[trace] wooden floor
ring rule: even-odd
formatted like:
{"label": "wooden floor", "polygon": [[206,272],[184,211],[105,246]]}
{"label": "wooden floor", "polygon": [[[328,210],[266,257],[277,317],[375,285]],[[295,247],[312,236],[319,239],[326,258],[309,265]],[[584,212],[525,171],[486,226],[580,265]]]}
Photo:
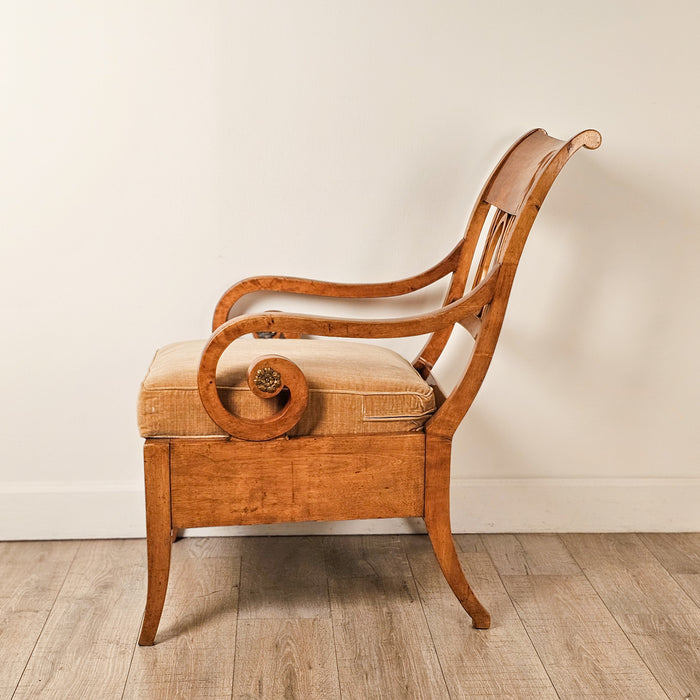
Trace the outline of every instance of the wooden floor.
{"label": "wooden floor", "polygon": [[77,699],[142,698],[323,698],[397,698],[616,698],[648,700],[656,698],[700,698],[700,534],[632,534],[540,535],[457,536],[466,574],[492,615],[493,628],[475,631],[444,582],[425,536],[218,538],[187,538],[174,544],[170,587],[156,646],[142,649],[136,645],[145,594],[145,544],[143,540],[0,543],[0,697]]}

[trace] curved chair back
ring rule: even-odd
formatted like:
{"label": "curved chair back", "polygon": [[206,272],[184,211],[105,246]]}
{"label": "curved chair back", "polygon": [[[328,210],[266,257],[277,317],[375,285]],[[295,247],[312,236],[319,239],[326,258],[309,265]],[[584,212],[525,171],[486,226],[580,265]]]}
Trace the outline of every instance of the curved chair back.
{"label": "curved chair back", "polygon": [[[460,254],[445,301],[445,306],[462,297],[468,287],[474,289],[493,276],[497,276],[494,298],[477,313],[459,322],[475,337],[475,344],[467,367],[461,379],[447,398],[441,397],[439,409],[425,428],[433,434],[451,437],[474,399],[482,383],[497,343],[514,277],[526,240],[544,200],[557,176],[570,157],[581,147],[596,149],[601,143],[600,134],[594,130],[583,131],[567,142],[550,137],[543,129],[537,129],[526,134],[512,146],[496,167],[487,181],[472,212],[462,241]],[[453,326],[431,336],[413,366],[426,378],[430,379],[430,371],[448,342]]]}

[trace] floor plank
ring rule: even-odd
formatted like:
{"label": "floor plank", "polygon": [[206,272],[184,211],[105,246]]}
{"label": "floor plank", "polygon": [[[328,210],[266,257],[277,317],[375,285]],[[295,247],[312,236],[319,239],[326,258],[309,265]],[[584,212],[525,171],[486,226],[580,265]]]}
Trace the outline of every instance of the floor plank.
{"label": "floor plank", "polygon": [[700,533],[654,533],[652,534],[639,534],[640,539],[678,583],[688,596],[692,599],[696,606],[700,607]]}
{"label": "floor plank", "polygon": [[[403,550],[407,556],[420,553],[429,553],[433,552],[432,546],[428,535],[400,535]],[[458,534],[453,536],[457,552],[487,552],[482,540],[482,535],[476,534]]]}
{"label": "floor plank", "polygon": [[464,535],[455,538],[468,579],[492,615],[491,630],[475,630],[442,577],[426,536],[282,537],[267,538],[186,538],[174,544],[171,583],[155,648],[135,646],[145,600],[145,541],[0,543],[0,698],[37,698],[147,698],[453,698],[691,698],[700,696],[700,577],[696,535],[636,535]]}
{"label": "floor plank", "polygon": [[644,545],[636,534],[581,534],[577,535],[562,535],[563,541],[587,577],[612,613],[639,614],[653,613],[658,614],[692,614],[697,612],[697,607],[680,586]]}
{"label": "floor plank", "polygon": [[2,568],[0,579],[0,668],[0,700],[10,699],[14,692],[77,551],[78,542],[0,542],[0,561]]}
{"label": "floor plank", "polygon": [[391,577],[406,577],[412,575],[403,549],[400,536],[378,536],[349,536],[323,537],[323,543],[327,575],[334,578],[351,578],[368,576]]}
{"label": "floor plank", "polygon": [[619,614],[617,618],[625,632],[668,695],[672,698],[700,698],[700,615],[631,615]]}
{"label": "floor plank", "polygon": [[240,620],[236,645],[236,670],[234,679],[233,700],[280,698],[290,700],[334,700],[340,698],[340,692],[334,647],[332,623],[329,619],[268,619],[264,620]]}
{"label": "floor plank", "polygon": [[558,697],[524,629],[488,555],[482,552],[462,553],[460,560],[470,583],[492,616],[492,627],[487,630],[477,630],[472,627],[470,619],[450,590],[432,552],[414,552],[408,555],[438,657],[452,698],[489,698],[544,699]]}
{"label": "floor plank", "polygon": [[240,540],[232,538],[187,538],[173,544],[170,582],[162,619],[153,647],[136,647],[124,695],[124,699],[149,698],[176,699],[207,698],[227,699],[231,696],[236,638],[237,606],[240,560]]}
{"label": "floor plank", "polygon": [[330,614],[322,538],[314,537],[245,537],[243,545],[239,609],[239,619],[252,619],[329,618]]}
{"label": "floor plank", "polygon": [[448,694],[432,641],[412,578],[390,577],[383,578],[366,576],[357,578],[330,578],[329,584],[334,634],[341,691],[343,700],[375,698],[400,698],[408,700],[415,698],[447,698]]}
{"label": "floor plank", "polygon": [[[568,535],[563,537],[567,546],[604,602],[664,689],[672,697],[700,696],[700,678],[697,671],[700,667],[700,609],[682,586],[664,567],[639,536],[632,534]],[[671,548],[667,554],[660,552],[661,558],[671,565],[687,570],[687,553]],[[660,546],[661,539],[651,546]]]}
{"label": "floor plank", "polygon": [[581,570],[568,551],[559,536],[555,534],[494,534],[482,536],[482,540],[500,575],[573,575],[580,574]]}
{"label": "floor plank", "polygon": [[674,574],[674,578],[698,607],[700,607],[700,574]]}
{"label": "floor plank", "polygon": [[643,533],[638,536],[669,573],[674,574],[700,574],[700,533]]}
{"label": "floor plank", "polygon": [[145,546],[142,540],[120,540],[116,541],[85,541],[81,543],[14,696],[15,700],[43,698],[99,698],[103,700],[121,698],[133,652],[145,598]]}
{"label": "floor plank", "polygon": [[526,575],[522,576],[503,576],[502,580],[552,681],[560,698],[644,698],[648,700],[667,697],[617,623],[584,576],[562,576]]}
{"label": "floor plank", "polygon": [[433,552],[429,537],[425,534],[420,534],[416,535],[401,535],[401,542],[402,548],[407,558],[412,554],[425,553],[429,553]]}
{"label": "floor plank", "polygon": [[457,535],[453,535],[458,551],[465,552],[483,552],[487,551],[483,540],[484,536],[477,534],[461,534]]}
{"label": "floor plank", "polygon": [[194,559],[223,558],[221,557],[241,557],[243,549],[243,542],[244,538],[238,537],[191,537],[187,537],[177,541],[173,546],[173,554],[178,553],[176,548],[182,545],[187,554],[187,558]]}

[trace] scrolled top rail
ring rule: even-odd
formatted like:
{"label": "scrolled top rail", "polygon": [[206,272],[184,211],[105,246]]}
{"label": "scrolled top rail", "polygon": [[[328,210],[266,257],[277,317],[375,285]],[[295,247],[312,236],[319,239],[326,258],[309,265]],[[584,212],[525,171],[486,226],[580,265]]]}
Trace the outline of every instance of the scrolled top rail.
{"label": "scrolled top rail", "polygon": [[595,150],[602,144],[602,135],[596,130],[590,129],[581,132],[571,139],[571,143],[576,146],[582,146],[590,150]]}
{"label": "scrolled top rail", "polygon": [[362,320],[288,314],[279,312],[241,316],[226,322],[213,333],[203,351],[197,379],[200,397],[207,413],[218,426],[234,437],[254,441],[268,440],[283,435],[297,424],[308,403],[308,384],[302,370],[290,360],[278,355],[265,355],[256,359],[248,369],[248,382],[253,393],[262,398],[271,398],[286,388],[289,394],[288,402],[276,414],[268,418],[256,420],[234,415],[222,405],[216,385],[216,371],[219,360],[228,346],[241,336],[259,331],[286,332],[332,337],[359,338],[386,338],[416,336],[434,332],[459,322],[469,314],[478,312],[493,299],[500,268],[497,264],[485,280],[467,295],[433,312],[410,317],[384,320]]}

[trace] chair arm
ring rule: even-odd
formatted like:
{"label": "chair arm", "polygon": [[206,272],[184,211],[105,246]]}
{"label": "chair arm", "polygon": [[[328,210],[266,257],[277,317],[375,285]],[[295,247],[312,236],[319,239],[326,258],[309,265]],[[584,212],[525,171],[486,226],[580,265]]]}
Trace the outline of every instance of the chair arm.
{"label": "chair arm", "polygon": [[423,288],[437,281],[455,270],[462,248],[463,240],[441,261],[426,271],[414,276],[395,281],[380,283],[338,283],[301,278],[278,276],[262,276],[247,278],[235,284],[226,291],[217,304],[214,313],[212,330],[214,331],[227,321],[232,307],[244,296],[253,292],[268,291],[281,292],[337,298],[375,298],[400,296]]}
{"label": "chair arm", "polygon": [[286,388],[290,398],[280,411],[269,418],[258,420],[244,418],[230,413],[221,402],[216,385],[216,370],[220,358],[229,345],[243,335],[260,331],[304,334],[331,337],[358,338],[390,338],[422,335],[438,331],[461,321],[464,317],[478,312],[493,299],[501,265],[496,265],[486,279],[468,294],[437,311],[405,318],[378,320],[359,320],[270,312],[262,314],[241,316],[226,322],[213,333],[203,351],[198,372],[198,389],[205,410],[215,423],[232,436],[246,440],[261,441],[281,436],[297,424],[308,403],[308,385],[302,371],[292,361],[278,355],[264,355],[255,359],[248,369],[248,386],[260,398],[272,398]]}

